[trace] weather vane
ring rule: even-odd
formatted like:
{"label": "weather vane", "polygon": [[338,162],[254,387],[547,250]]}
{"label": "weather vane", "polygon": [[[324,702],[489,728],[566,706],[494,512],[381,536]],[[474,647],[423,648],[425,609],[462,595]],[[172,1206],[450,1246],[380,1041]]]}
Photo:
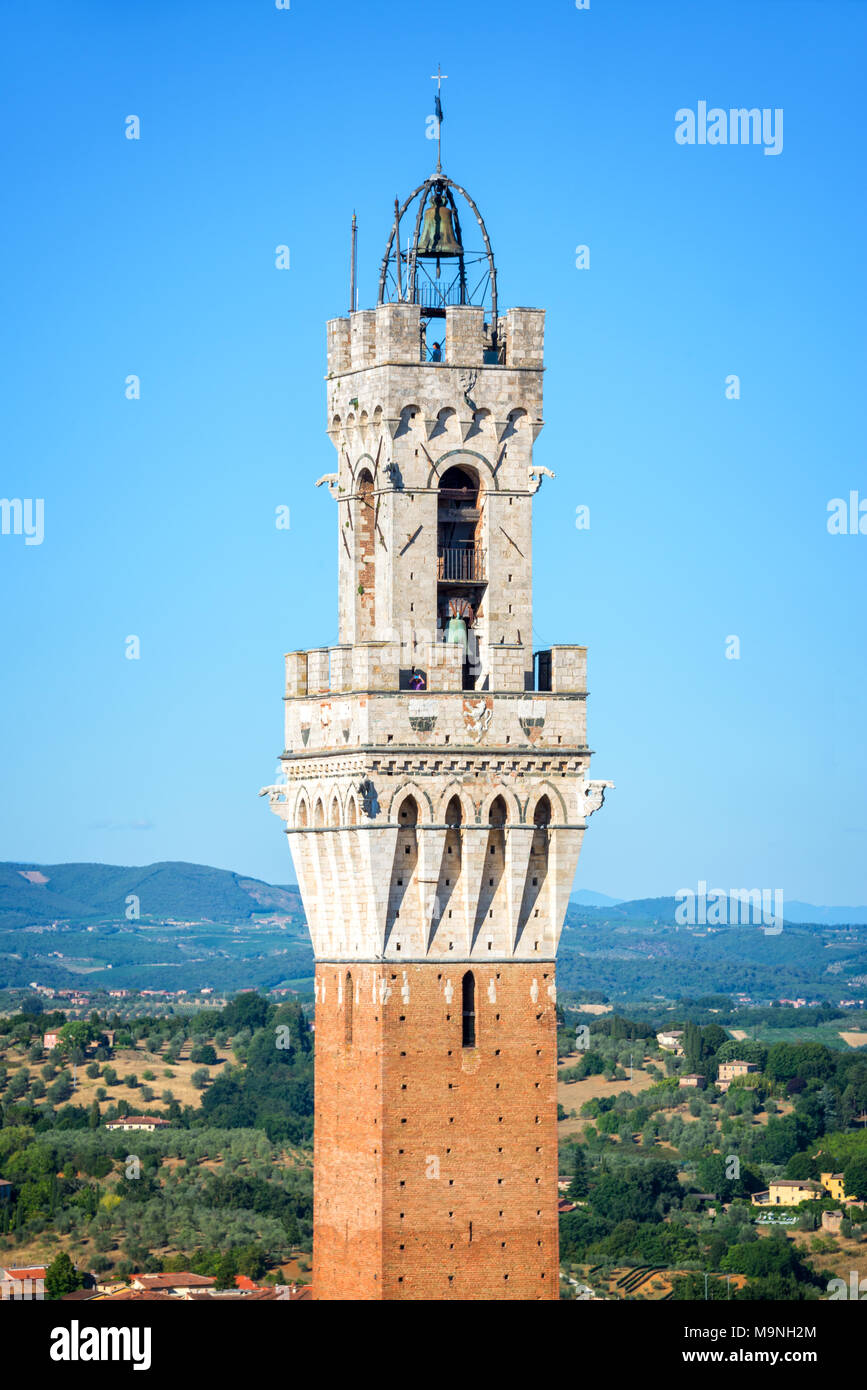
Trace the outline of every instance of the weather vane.
{"label": "weather vane", "polygon": [[438,145],[437,174],[442,173],[441,152],[441,127],[443,119],[443,114],[441,98],[441,85],[443,80],[448,80],[448,75],[441,74],[441,65],[438,63],[438,73],[431,76],[431,80],[437,81],[438,85],[435,103],[435,112],[437,123],[437,141]]}

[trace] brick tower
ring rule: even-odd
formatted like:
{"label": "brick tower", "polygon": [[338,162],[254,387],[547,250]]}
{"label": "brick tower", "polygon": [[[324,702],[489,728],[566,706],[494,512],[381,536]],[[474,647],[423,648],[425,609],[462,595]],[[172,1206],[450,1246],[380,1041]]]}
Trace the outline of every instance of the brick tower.
{"label": "brick tower", "polygon": [[[323,478],[337,509],[340,633],[336,645],[286,656],[284,781],[263,790],[285,824],[316,956],[316,1037],[314,1294],[319,1299],[557,1299],[558,1295],[555,954],[587,819],[602,803],[606,783],[591,782],[585,729],[586,649],[572,644],[532,652],[532,504],[546,470],[533,466],[533,444],[542,427],[544,311],[525,307],[498,314],[496,270],[485,225],[470,196],[438,170],[400,206],[382,265],[377,306],[338,318],[328,323],[327,429],[337,453],[337,470]],[[477,254],[463,246],[458,198],[468,203],[484,245]],[[407,251],[401,251],[400,224],[414,202]]]}

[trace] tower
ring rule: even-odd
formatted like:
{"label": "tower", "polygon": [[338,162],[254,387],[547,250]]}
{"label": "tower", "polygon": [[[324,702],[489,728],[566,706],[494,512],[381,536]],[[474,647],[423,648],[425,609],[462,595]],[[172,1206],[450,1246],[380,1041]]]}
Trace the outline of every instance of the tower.
{"label": "tower", "polygon": [[[544,310],[523,307],[499,314],[496,267],[486,226],[474,201],[439,169],[399,206],[382,264],[377,307],[356,311],[328,323],[327,429],[337,454],[337,469],[324,477],[338,516],[339,633],[336,645],[286,656],[284,781],[263,790],[285,824],[316,956],[316,1077],[314,1181],[314,1295],[320,1299],[556,1299],[558,1295],[555,954],[587,819],[602,803],[607,783],[591,782],[585,729],[586,649],[564,644],[534,654],[532,640],[532,506],[546,470],[533,465],[533,445],[542,427]],[[465,247],[458,198],[467,205],[483,245],[476,253]],[[401,250],[401,222],[411,230]]]}

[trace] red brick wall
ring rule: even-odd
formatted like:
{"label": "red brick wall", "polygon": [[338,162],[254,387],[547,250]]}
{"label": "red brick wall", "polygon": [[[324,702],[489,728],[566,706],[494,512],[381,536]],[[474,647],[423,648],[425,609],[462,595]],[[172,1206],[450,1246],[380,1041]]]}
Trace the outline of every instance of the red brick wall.
{"label": "red brick wall", "polygon": [[462,1048],[461,981],[467,966],[427,963],[354,966],[351,1044],[346,1042],[345,966],[317,964],[314,1289],[317,1299],[556,1299],[558,1295],[556,1076],[556,1026],[553,963],[481,963],[472,967],[476,983],[476,1048]]}

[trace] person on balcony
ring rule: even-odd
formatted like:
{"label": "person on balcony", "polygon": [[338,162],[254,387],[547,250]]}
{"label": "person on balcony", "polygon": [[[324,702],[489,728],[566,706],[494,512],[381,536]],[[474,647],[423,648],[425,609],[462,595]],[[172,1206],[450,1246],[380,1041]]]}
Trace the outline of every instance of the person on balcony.
{"label": "person on balcony", "polygon": [[413,668],[410,684],[410,689],[416,691],[426,689],[425,679],[422,673]]}
{"label": "person on balcony", "polygon": [[440,342],[434,342],[431,351],[431,361],[435,363],[441,363],[443,359],[442,356],[442,350]]}

